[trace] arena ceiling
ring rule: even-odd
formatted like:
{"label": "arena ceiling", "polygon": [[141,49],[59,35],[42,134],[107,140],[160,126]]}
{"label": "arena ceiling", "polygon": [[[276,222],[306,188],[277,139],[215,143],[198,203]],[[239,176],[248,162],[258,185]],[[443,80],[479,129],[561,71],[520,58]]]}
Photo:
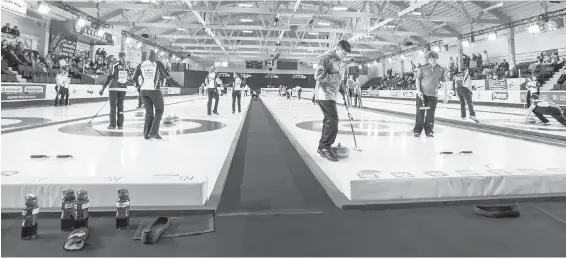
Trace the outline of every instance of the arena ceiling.
{"label": "arena ceiling", "polygon": [[280,59],[311,61],[334,45],[339,39],[347,39],[352,43],[353,49],[352,57],[359,60],[372,58],[399,51],[411,43],[413,46],[439,40],[452,40],[463,34],[476,30],[510,22],[540,14],[566,8],[566,1],[451,1],[429,0],[394,1],[303,1],[299,0],[287,1],[211,1],[179,0],[167,1],[155,0],[133,1],[64,1],[69,4],[117,28],[123,28],[137,35],[148,34],[151,40],[162,46],[187,55],[196,60],[227,61],[266,59],[276,51],[280,53]]}

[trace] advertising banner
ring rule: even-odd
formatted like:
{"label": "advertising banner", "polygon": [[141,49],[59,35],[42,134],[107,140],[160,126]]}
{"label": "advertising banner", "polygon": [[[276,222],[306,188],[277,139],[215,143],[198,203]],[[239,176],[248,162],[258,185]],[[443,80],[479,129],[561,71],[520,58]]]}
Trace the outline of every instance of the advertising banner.
{"label": "advertising banner", "polygon": [[521,88],[525,83],[526,85],[526,78],[513,78],[509,79],[505,79],[507,80],[507,89],[510,90],[521,90]]}
{"label": "advertising banner", "polygon": [[[540,94],[540,98],[543,99],[547,99],[552,101],[558,105],[562,106],[566,106],[566,92],[564,91],[541,91]],[[525,92],[525,96],[526,98],[526,94]]]}
{"label": "advertising banner", "polygon": [[77,41],[76,37],[72,35],[56,34],[50,34],[50,42],[49,46],[50,52],[58,56],[62,56],[73,57],[75,56],[75,52],[77,48]]}
{"label": "advertising banner", "polygon": [[22,16],[26,16],[27,8],[27,3],[23,0],[2,0],[1,5],[2,9],[15,13]]}
{"label": "advertising banner", "polygon": [[486,89],[487,90],[499,90],[497,91],[507,90],[507,82],[504,78],[504,80],[494,80],[490,79],[489,81],[488,79],[488,85]]}
{"label": "advertising banner", "polygon": [[472,87],[477,90],[485,90],[487,89],[486,84],[486,80],[472,80],[471,83]]}
{"label": "advertising banner", "polygon": [[46,85],[34,84],[15,84],[3,83],[1,87],[2,90],[1,95],[1,101],[15,101],[28,100],[41,99],[45,98],[46,94]]}

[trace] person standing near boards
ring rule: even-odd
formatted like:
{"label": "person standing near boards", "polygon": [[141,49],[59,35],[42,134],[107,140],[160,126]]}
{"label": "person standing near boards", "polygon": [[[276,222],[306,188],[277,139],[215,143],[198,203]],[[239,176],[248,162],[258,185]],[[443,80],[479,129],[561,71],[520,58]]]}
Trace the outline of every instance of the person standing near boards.
{"label": "person standing near boards", "polygon": [[478,123],[480,121],[476,118],[472,98],[473,94],[472,92],[471,75],[468,68],[464,68],[463,73],[459,73],[455,75],[453,80],[452,87],[454,94],[458,96],[460,100],[461,110],[461,118],[466,120],[466,104],[467,104],[470,116],[469,118]]}
{"label": "person standing near boards", "polygon": [[354,86],[354,92],[355,106],[360,107],[361,109],[362,105],[362,100],[361,87],[359,79],[359,77],[355,79]]}
{"label": "person standing near boards", "polygon": [[164,110],[164,101],[161,89],[165,86],[166,80],[169,76],[169,74],[165,67],[161,62],[156,60],[156,55],[155,50],[150,50],[148,59],[144,61],[138,66],[134,75],[133,79],[137,86],[139,87],[146,112],[145,116],[144,133],[144,138],[147,140],[154,138],[155,139],[163,139],[159,134],[160,123]]}
{"label": "person standing near boards", "polygon": [[334,50],[323,54],[315,70],[314,78],[316,82],[315,93],[315,97],[319,105],[324,116],[322,132],[317,151],[321,157],[333,162],[338,162],[338,157],[332,147],[336,139],[338,132],[338,124],[337,97],[340,91],[344,98],[345,104],[349,104],[347,98],[347,89],[345,84],[345,80],[347,75],[347,67],[343,60],[348,56],[351,51],[351,46],[349,42],[345,40],[339,41]]}
{"label": "person standing near boards", "polygon": [[[127,88],[126,84],[128,80],[128,68],[125,60],[126,56],[125,52],[119,52],[119,60],[109,66],[110,68],[107,79],[99,93],[102,97],[105,89],[109,86],[110,119],[110,123],[107,129],[122,129],[124,120],[124,104]],[[139,104],[138,108],[142,106]]]}
{"label": "person standing near boards", "polygon": [[[438,65],[438,60],[439,56],[437,52],[432,51],[427,54],[427,59],[429,63],[419,68],[416,83],[417,92],[416,105],[416,118],[414,130],[414,137],[420,137],[423,128],[427,137],[434,137],[434,130],[433,132],[435,117],[435,111],[438,100],[438,89],[442,86],[441,83],[446,81],[445,74],[446,74],[445,69]],[[425,115],[425,110],[421,109],[424,105],[429,108],[426,112],[426,118]]]}
{"label": "person standing near boards", "polygon": [[[207,114],[210,115],[214,114],[219,115],[217,111],[218,107],[219,97],[218,87],[217,89],[218,74],[216,73],[216,69],[213,65],[209,71],[209,73],[206,78],[205,81],[206,86],[207,90],[208,99],[207,106]],[[212,99],[213,101],[214,98],[215,102],[214,108],[211,113]]]}
{"label": "person standing near boards", "polygon": [[238,73],[234,73],[234,79],[232,83],[233,84],[232,97],[232,107],[233,115],[235,112],[235,104],[237,100],[238,112],[241,113],[241,93],[243,81]]}
{"label": "person standing near boards", "polygon": [[70,105],[69,98],[69,91],[70,83],[69,72],[69,68],[67,62],[64,60],[60,60],[59,64],[61,68],[60,72],[56,77],[56,85],[55,89],[58,94],[55,100],[55,106],[57,106]]}

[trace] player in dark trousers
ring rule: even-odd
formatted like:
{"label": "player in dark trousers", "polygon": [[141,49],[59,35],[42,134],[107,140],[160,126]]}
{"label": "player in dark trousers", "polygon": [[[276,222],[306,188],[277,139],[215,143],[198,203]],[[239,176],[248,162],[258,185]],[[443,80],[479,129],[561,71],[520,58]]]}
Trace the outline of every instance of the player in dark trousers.
{"label": "player in dark trousers", "polygon": [[464,74],[460,73],[455,75],[453,80],[452,87],[454,94],[458,96],[460,100],[461,108],[461,118],[466,120],[466,103],[469,110],[470,115],[470,119],[474,120],[475,122],[479,122],[475,115],[472,98],[473,92],[472,94],[471,76],[468,68],[464,68]]}
{"label": "player in dark trousers", "polygon": [[60,72],[56,77],[56,84],[55,89],[57,93],[57,95],[55,101],[55,106],[57,106],[70,105],[69,100],[69,92],[70,82],[68,66],[66,61],[62,59],[59,63],[59,64],[61,68]]}
{"label": "player in dark trousers", "polygon": [[111,64],[110,67],[107,79],[99,93],[102,97],[105,89],[109,86],[110,122],[108,129],[122,129],[124,121],[124,104],[127,88],[126,84],[128,80],[129,72],[125,58],[126,58],[125,52],[119,52],[119,60]]}
{"label": "player in dark trousers", "polygon": [[566,111],[563,111],[560,106],[549,100],[545,99],[539,99],[539,94],[533,93],[531,96],[531,106],[530,106],[526,116],[526,123],[528,123],[531,113],[535,114],[545,125],[550,125],[550,121],[543,115],[549,115],[558,121],[562,125],[566,126]]}
{"label": "player in dark trousers", "polygon": [[157,139],[163,139],[159,134],[160,123],[164,110],[164,101],[161,89],[165,86],[166,80],[169,76],[169,74],[165,67],[161,62],[156,60],[157,56],[154,50],[150,50],[148,59],[144,61],[138,66],[134,75],[133,79],[137,86],[140,87],[142,98],[146,112],[145,116],[144,133],[144,137],[147,141],[152,138]]}
{"label": "player in dark trousers", "polygon": [[[429,63],[419,68],[416,83],[417,92],[416,103],[416,118],[414,130],[414,136],[419,138],[424,127],[426,137],[434,137],[434,130],[433,132],[435,116],[435,111],[438,99],[438,90],[441,86],[441,82],[446,81],[445,73],[446,73],[445,69],[438,64],[438,53],[432,51],[428,53],[427,58]],[[423,106],[423,102],[430,108],[426,112],[426,118],[425,115],[425,110],[419,109]]]}
{"label": "player in dark trousers", "polygon": [[[212,66],[209,71],[209,73],[206,78],[205,81],[206,86],[207,90],[208,99],[207,106],[207,114],[210,115],[214,114],[219,115],[218,111],[217,113],[219,98],[219,91],[217,83],[218,75],[216,72],[216,67]],[[215,102],[214,108],[211,112],[212,101],[214,98]]]}
{"label": "player in dark trousers", "polygon": [[232,99],[232,107],[233,115],[235,112],[235,106],[237,100],[238,112],[241,113],[241,93],[243,82],[239,74],[238,73],[234,73],[234,79],[232,83],[233,84]]}
{"label": "player in dark trousers", "polygon": [[338,125],[337,96],[339,92],[343,95],[344,101],[350,101],[346,99],[347,91],[345,83],[347,76],[347,66],[343,61],[351,51],[351,47],[348,41],[342,39],[332,51],[325,53],[320,60],[315,71],[314,79],[316,80],[316,90],[314,94],[324,116],[322,132],[317,152],[323,157],[334,162],[338,161],[338,157],[332,148],[338,133]]}
{"label": "player in dark trousers", "polygon": [[360,77],[356,78],[354,85],[354,90],[355,106],[360,107],[362,107],[362,100],[361,87],[359,79],[359,78]]}

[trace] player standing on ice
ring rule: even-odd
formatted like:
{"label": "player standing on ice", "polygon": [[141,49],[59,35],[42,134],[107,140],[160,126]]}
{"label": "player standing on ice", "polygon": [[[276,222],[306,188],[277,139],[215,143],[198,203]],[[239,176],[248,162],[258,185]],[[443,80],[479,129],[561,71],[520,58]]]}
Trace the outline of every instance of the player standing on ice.
{"label": "player standing on ice", "polygon": [[321,109],[324,116],[322,132],[319,142],[318,153],[323,157],[334,162],[338,161],[338,157],[332,147],[336,139],[338,132],[338,116],[336,99],[339,92],[343,95],[345,104],[349,104],[346,99],[347,91],[345,83],[345,79],[347,75],[347,66],[343,61],[351,51],[351,47],[347,40],[341,40],[336,46],[335,50],[325,53],[320,60],[315,72],[314,78],[316,82],[315,98]]}
{"label": "player standing on ice", "polygon": [[127,88],[126,84],[128,80],[129,71],[125,60],[126,56],[125,52],[119,52],[119,60],[110,65],[110,68],[107,79],[99,93],[102,97],[105,89],[109,86],[110,118],[110,123],[107,129],[122,129],[124,121],[124,104]]}

